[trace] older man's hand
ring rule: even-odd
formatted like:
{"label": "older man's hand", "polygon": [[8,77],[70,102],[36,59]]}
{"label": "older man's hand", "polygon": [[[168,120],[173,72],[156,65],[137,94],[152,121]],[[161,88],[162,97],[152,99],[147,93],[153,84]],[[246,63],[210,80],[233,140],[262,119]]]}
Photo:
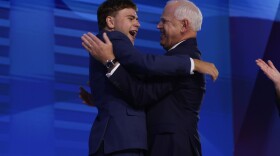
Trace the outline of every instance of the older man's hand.
{"label": "older man's hand", "polygon": [[215,81],[218,77],[219,73],[218,70],[213,63],[206,62],[201,60],[196,59],[192,59],[194,60],[195,68],[194,66],[194,71],[196,71],[200,73],[209,75],[211,76],[213,81]]}

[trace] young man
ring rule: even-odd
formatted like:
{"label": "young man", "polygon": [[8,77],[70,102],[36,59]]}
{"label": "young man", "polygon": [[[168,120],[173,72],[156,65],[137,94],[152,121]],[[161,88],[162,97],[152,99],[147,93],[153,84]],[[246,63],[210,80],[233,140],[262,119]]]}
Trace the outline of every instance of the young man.
{"label": "young man", "polygon": [[[127,101],[130,100],[125,97],[110,83],[105,75],[107,71],[112,69],[116,65],[115,56],[128,71],[140,74],[149,75],[181,75],[185,76],[189,75],[191,66],[189,55],[171,56],[165,56],[144,54],[137,51],[133,46],[134,40],[140,25],[137,17],[135,4],[128,0],[107,0],[98,8],[98,20],[100,31],[106,30],[108,35],[112,42],[114,54],[106,55],[109,57],[95,57],[98,59],[91,58],[90,71],[90,84],[94,99],[94,103],[98,109],[98,114],[92,128],[89,142],[90,154],[97,155],[132,155],[134,154],[143,155],[145,149],[147,149],[146,140],[146,130],[145,113],[143,108],[137,109],[128,105]],[[171,80],[163,84],[155,86],[150,97],[158,99],[166,95],[177,87]],[[84,47],[92,53],[95,44],[92,39],[92,33],[82,37]],[[205,71],[212,69],[214,77],[217,76],[217,70],[212,64],[196,60],[201,63],[209,65]]]}

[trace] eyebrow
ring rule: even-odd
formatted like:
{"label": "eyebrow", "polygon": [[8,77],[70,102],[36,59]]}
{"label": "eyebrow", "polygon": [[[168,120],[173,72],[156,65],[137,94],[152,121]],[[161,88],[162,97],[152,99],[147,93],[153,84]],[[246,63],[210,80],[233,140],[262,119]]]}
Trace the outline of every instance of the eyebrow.
{"label": "eyebrow", "polygon": [[170,21],[170,19],[163,17],[161,17],[160,20],[163,21]]}
{"label": "eyebrow", "polygon": [[127,15],[127,17],[132,17],[134,19],[138,19],[138,16],[134,15]]}

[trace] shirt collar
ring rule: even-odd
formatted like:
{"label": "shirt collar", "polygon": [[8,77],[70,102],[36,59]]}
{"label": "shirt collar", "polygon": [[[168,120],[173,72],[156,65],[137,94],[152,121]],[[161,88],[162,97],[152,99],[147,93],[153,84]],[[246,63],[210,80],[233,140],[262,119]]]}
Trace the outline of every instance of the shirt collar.
{"label": "shirt collar", "polygon": [[180,41],[180,42],[176,44],[167,51],[169,51],[175,48],[181,43],[185,41],[186,40],[184,40]]}

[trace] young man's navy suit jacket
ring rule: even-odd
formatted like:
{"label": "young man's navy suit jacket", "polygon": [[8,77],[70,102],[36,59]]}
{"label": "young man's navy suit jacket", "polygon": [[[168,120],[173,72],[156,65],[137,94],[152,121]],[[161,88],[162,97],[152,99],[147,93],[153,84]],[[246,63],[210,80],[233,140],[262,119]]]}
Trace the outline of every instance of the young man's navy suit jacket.
{"label": "young man's navy suit jacket", "polygon": [[[102,143],[104,143],[104,152],[107,153],[128,149],[147,149],[147,140],[146,119],[145,112],[143,108],[136,109],[129,105],[128,104],[127,97],[123,96],[117,88],[111,84],[106,76],[107,70],[105,66],[91,57],[90,60],[90,86],[94,102],[98,109],[98,113],[91,130],[89,141],[89,154],[92,154],[96,152]],[[190,70],[190,58],[187,56],[169,56],[145,54],[138,51],[134,48],[130,40],[122,33],[116,31],[112,32],[106,32],[113,44],[113,50],[116,57],[122,65],[125,65],[127,70],[132,73],[136,73],[146,75],[188,75]],[[167,92],[172,90],[173,85],[170,83],[165,85],[161,85],[158,89]],[[102,34],[97,36],[101,39]],[[160,94],[165,94],[164,92]]]}
{"label": "young man's navy suit jacket", "polygon": [[[176,156],[182,156],[186,155],[201,156],[201,147],[197,129],[198,119],[199,119],[198,115],[205,91],[205,83],[204,76],[198,72],[193,75],[172,77],[161,77],[153,79],[150,81],[140,81],[125,70],[121,65],[109,79],[129,99],[131,104],[138,107],[143,106],[148,107],[147,112],[147,120],[149,141],[152,143],[156,140],[153,138],[163,137],[163,134],[177,134],[182,137],[174,137],[175,141],[173,142],[182,143],[181,146],[185,149],[176,154]],[[196,39],[194,37],[183,42],[173,49],[167,52],[166,55],[172,56],[179,55],[188,55],[193,58],[200,59],[200,53],[197,47]],[[161,142],[159,143],[154,143],[150,150],[151,150],[152,155],[156,156],[161,155],[166,155],[166,153],[161,153],[163,150],[162,144],[170,146],[170,145]],[[172,82],[175,89],[171,91],[167,89],[166,91],[170,91],[164,97],[161,97],[163,93],[156,89],[171,83]],[[156,147],[160,144],[159,148]]]}

